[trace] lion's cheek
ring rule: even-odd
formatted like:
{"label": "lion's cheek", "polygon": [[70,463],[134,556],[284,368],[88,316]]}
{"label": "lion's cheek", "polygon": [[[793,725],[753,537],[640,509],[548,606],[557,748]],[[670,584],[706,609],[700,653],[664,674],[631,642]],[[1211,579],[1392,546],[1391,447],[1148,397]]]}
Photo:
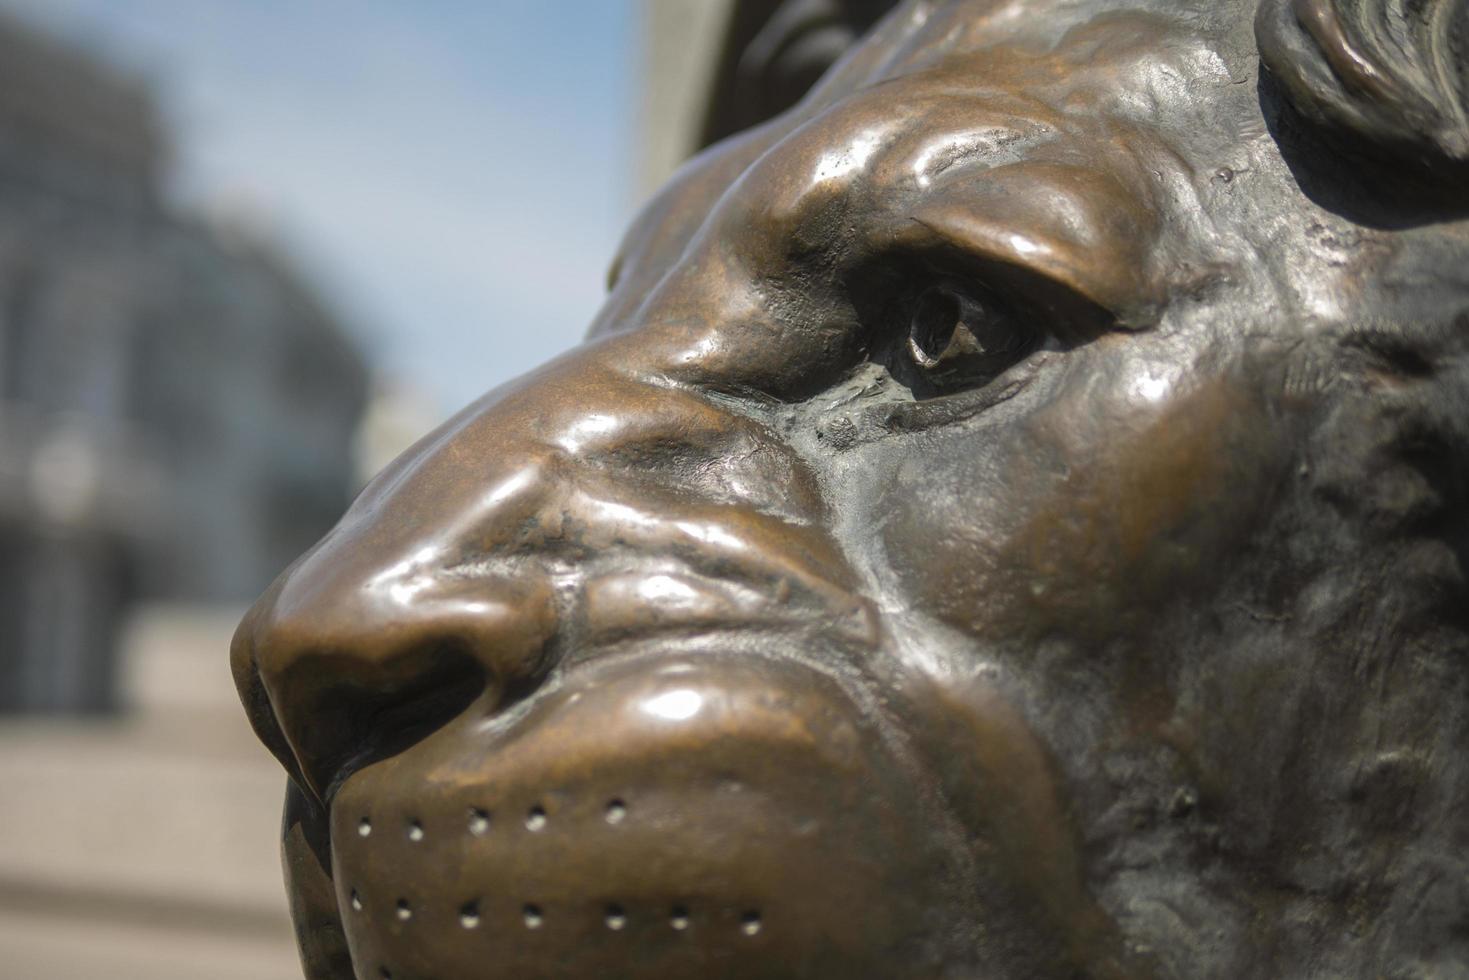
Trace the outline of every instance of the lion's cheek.
{"label": "lion's cheek", "polygon": [[1206,589],[1227,569],[1230,554],[1247,541],[1289,456],[1288,439],[1264,399],[1236,377],[1222,376],[1161,398],[1138,397],[1135,381],[1120,373],[1114,386],[1062,394],[997,437],[944,446],[898,471],[888,493],[891,518],[884,527],[885,551],[912,604],[985,641],[1030,643],[1048,637],[1096,644],[1136,631],[1167,604]]}

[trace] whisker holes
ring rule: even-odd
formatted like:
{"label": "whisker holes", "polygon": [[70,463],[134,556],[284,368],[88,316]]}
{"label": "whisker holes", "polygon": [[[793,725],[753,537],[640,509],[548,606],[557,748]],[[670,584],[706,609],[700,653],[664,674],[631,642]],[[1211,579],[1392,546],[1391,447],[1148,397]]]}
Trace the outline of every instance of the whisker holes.
{"label": "whisker holes", "polygon": [[539,906],[532,904],[528,904],[523,907],[523,921],[526,928],[534,930],[539,928],[543,925],[544,919],[543,913]]}
{"label": "whisker holes", "polygon": [[525,821],[526,828],[531,831],[540,831],[547,825],[547,815],[544,807],[540,805],[535,805],[528,812]]}
{"label": "whisker holes", "polygon": [[627,808],[625,802],[620,799],[613,799],[607,805],[605,811],[605,819],[608,824],[616,825],[622,822],[627,816]]}
{"label": "whisker holes", "polygon": [[356,889],[352,889],[350,893],[350,903],[352,910],[360,912],[363,908],[363,904],[360,895]]}
{"label": "whisker holes", "polygon": [[425,835],[424,829],[419,821],[415,820],[409,823],[407,831],[407,838],[413,842],[418,842],[423,840]]}
{"label": "whisker holes", "polygon": [[605,915],[605,923],[608,929],[614,931],[620,931],[626,927],[627,923],[627,918],[623,909],[619,905],[613,904],[606,907]]}
{"label": "whisker holes", "polygon": [[468,826],[470,833],[476,836],[484,836],[490,828],[490,813],[486,810],[479,808],[473,808],[469,809]]}
{"label": "whisker holes", "polygon": [[372,831],[372,826],[371,821],[368,817],[364,816],[359,821],[357,827],[357,833],[362,837],[368,837]]}
{"label": "whisker holes", "polygon": [[762,925],[761,917],[759,911],[748,911],[741,917],[741,931],[747,936],[755,936],[761,931]]}
{"label": "whisker holes", "polygon": [[462,927],[467,930],[475,929],[480,925],[480,916],[479,907],[477,902],[469,902],[461,907],[459,914],[459,920]]}
{"label": "whisker holes", "polygon": [[400,898],[396,904],[396,915],[399,920],[406,921],[412,918],[413,912],[407,900]]}
{"label": "whisker holes", "polygon": [[690,923],[689,912],[687,908],[683,906],[674,906],[671,911],[669,921],[672,928],[677,931],[683,931],[687,929]]}

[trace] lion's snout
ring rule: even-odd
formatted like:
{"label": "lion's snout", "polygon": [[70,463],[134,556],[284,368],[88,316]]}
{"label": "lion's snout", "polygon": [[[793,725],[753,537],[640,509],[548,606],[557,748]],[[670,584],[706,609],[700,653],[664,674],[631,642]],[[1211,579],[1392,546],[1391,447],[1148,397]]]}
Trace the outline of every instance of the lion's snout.
{"label": "lion's snout", "polygon": [[[762,426],[689,390],[646,389],[602,347],[565,360],[531,385],[504,393],[379,477],[333,533],[278,580],[242,624],[234,647],[235,667],[256,725],[329,820],[337,904],[357,959],[413,977],[447,949],[468,964],[494,951],[534,973],[534,958],[574,943],[594,976],[621,960],[628,942],[660,951],[672,968],[813,955],[816,948],[855,950],[896,928],[888,901],[894,853],[928,863],[918,808],[896,811],[892,802],[913,796],[872,719],[829,673],[798,664],[856,659],[876,642],[876,624],[827,532],[821,496],[796,454]],[[825,880],[843,881],[840,902],[802,898]]]}
{"label": "lion's snout", "polygon": [[513,389],[388,470],[359,498],[337,529],[277,581],[244,621],[235,640],[235,667],[257,727],[312,793],[324,798],[345,774],[441,726],[471,705],[487,719],[513,706],[567,666],[655,637],[668,644],[730,630],[761,630],[774,639],[817,631],[862,644],[874,636],[871,614],[844,578],[845,564],[824,530],[821,498],[796,455],[761,426],[689,392],[642,386],[603,349],[568,359],[534,385]]}

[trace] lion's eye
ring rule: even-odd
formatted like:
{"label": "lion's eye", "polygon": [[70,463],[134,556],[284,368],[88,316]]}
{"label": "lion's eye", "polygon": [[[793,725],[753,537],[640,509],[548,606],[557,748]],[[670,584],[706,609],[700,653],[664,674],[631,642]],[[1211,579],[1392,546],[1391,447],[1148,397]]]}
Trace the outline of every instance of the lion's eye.
{"label": "lion's eye", "polygon": [[996,298],[946,287],[934,287],[922,294],[913,307],[907,343],[907,357],[927,381],[940,390],[985,384],[1028,354],[1035,346],[1034,333],[1027,328],[1016,313]]}

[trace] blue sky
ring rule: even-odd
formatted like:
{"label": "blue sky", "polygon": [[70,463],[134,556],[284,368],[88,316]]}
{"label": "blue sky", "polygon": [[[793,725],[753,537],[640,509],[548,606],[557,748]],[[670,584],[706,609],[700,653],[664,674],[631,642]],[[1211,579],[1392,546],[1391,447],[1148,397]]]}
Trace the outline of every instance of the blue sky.
{"label": "blue sky", "polygon": [[600,301],[605,270],[632,209],[637,23],[636,0],[470,2],[466,0],[0,0],[0,4],[155,81],[176,137],[175,194],[197,207],[246,217],[297,257],[386,371],[427,392],[443,414],[575,343]]}

